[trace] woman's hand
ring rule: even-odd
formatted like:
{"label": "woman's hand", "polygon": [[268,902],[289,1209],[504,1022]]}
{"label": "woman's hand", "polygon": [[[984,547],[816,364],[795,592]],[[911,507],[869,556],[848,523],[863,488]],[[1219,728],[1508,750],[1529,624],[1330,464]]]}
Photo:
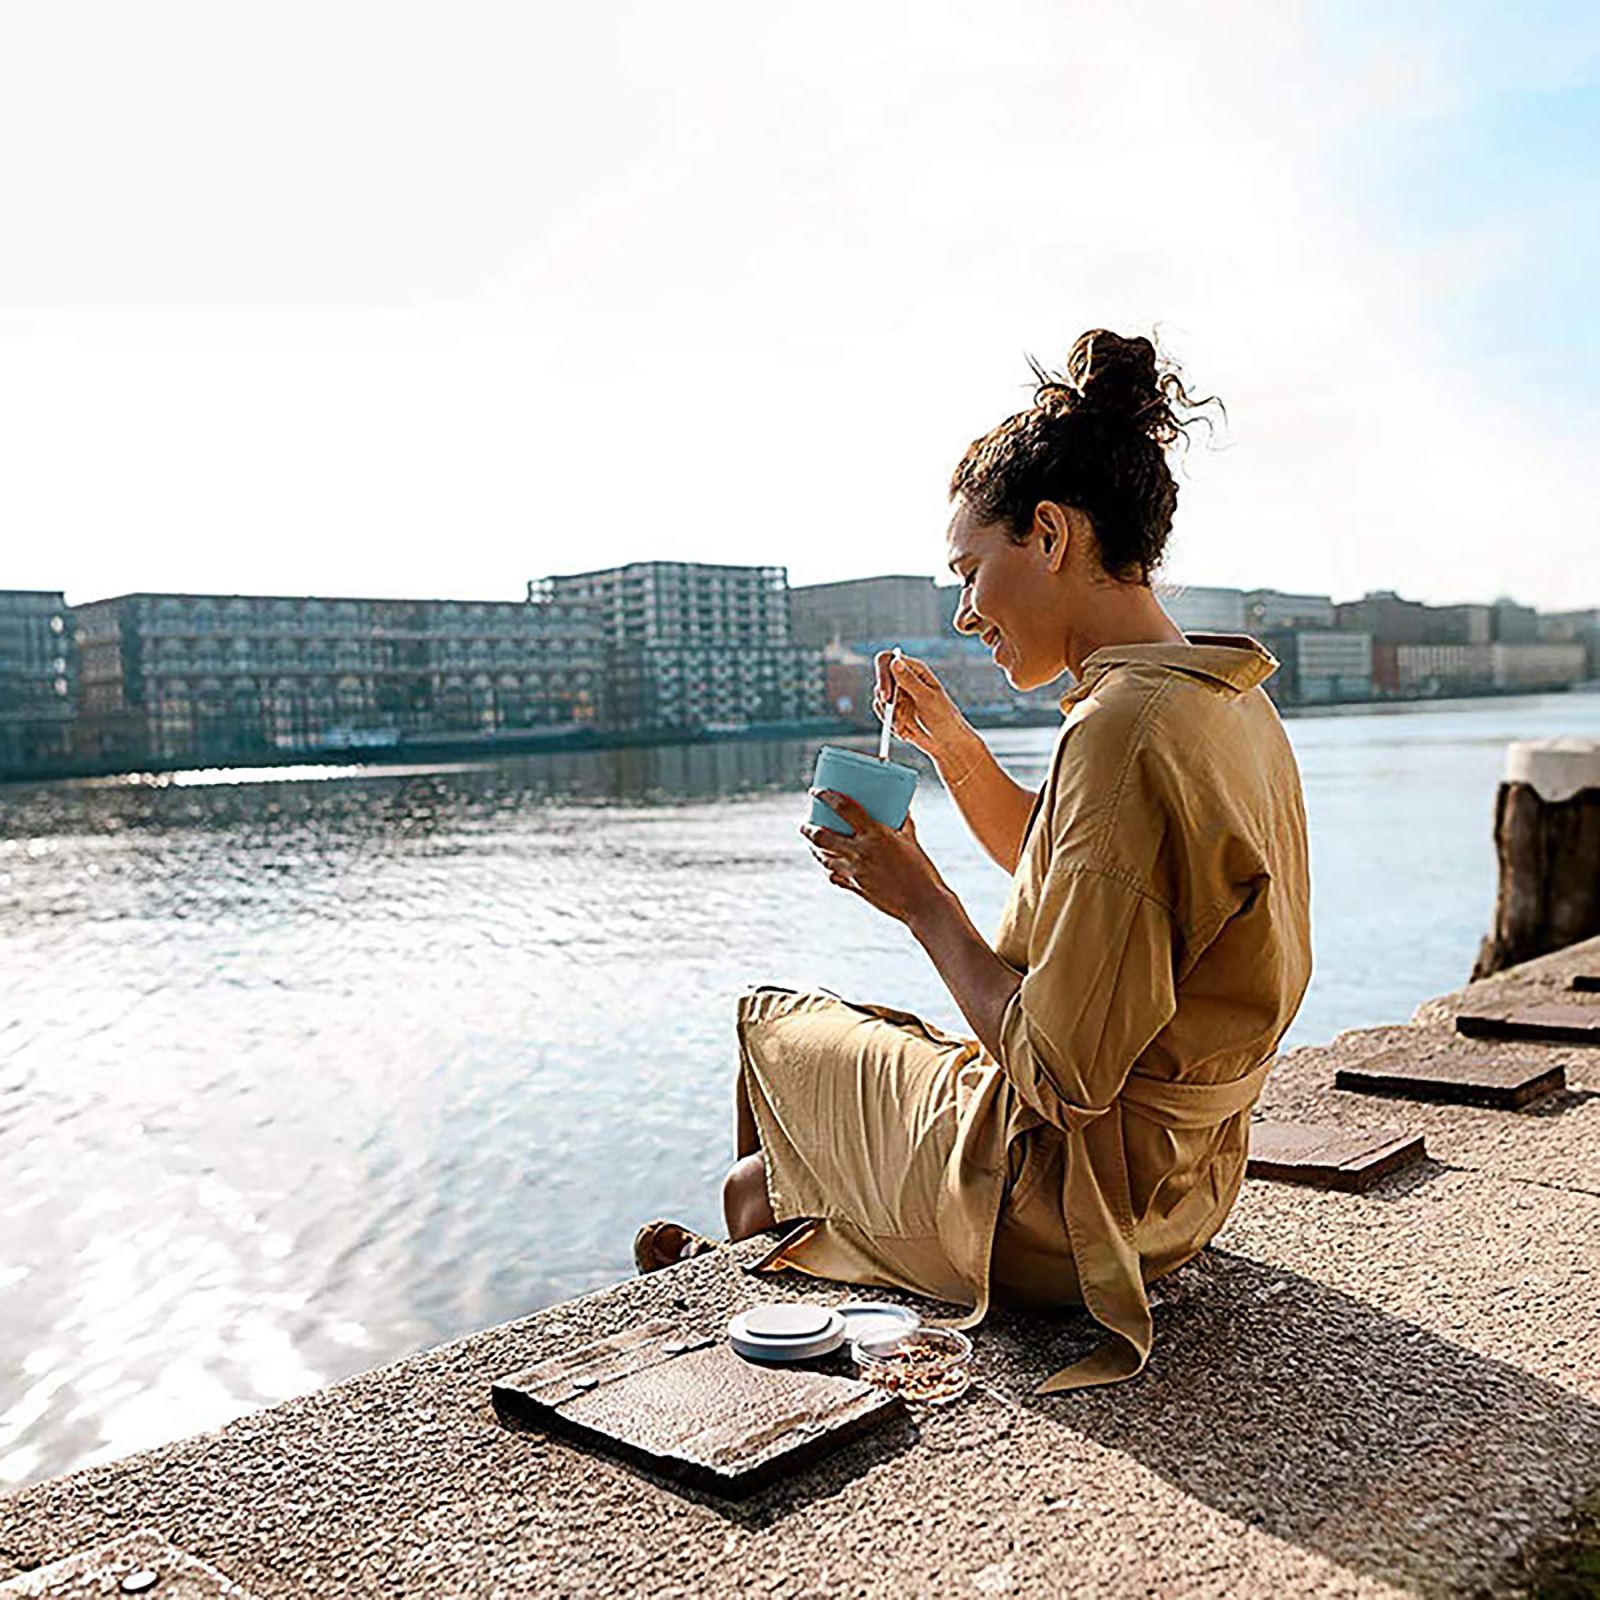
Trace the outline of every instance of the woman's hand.
{"label": "woman's hand", "polygon": [[880,651],[875,658],[874,712],[880,721],[885,717],[892,695],[898,690],[893,731],[895,736],[915,746],[941,765],[977,737],[932,669],[919,659],[903,656],[896,660],[890,651]]}
{"label": "woman's hand", "polygon": [[808,823],[799,828],[832,883],[859,895],[875,908],[909,925],[933,910],[950,894],[933,864],[920,847],[910,815],[898,830],[891,830],[874,820],[855,799],[833,790],[811,790],[811,794],[822,801],[855,830],[852,836]]}

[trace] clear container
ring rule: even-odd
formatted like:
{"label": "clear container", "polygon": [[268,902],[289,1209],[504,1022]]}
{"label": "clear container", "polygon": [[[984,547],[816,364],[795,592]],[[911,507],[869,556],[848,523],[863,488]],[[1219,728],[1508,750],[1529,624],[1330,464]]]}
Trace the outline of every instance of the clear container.
{"label": "clear container", "polygon": [[853,1348],[860,1373],[865,1380],[911,1403],[943,1404],[964,1394],[971,1381],[972,1341],[960,1331],[921,1327],[905,1332],[884,1332],[855,1340]]}

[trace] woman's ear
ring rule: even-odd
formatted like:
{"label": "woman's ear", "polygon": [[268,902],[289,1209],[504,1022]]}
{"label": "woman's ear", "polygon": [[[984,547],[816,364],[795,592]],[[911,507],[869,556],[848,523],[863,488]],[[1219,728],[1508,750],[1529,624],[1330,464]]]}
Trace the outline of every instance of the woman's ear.
{"label": "woman's ear", "polygon": [[1036,505],[1032,531],[1047,567],[1050,571],[1057,572],[1064,569],[1075,528],[1074,519],[1082,514],[1051,501],[1042,501]]}

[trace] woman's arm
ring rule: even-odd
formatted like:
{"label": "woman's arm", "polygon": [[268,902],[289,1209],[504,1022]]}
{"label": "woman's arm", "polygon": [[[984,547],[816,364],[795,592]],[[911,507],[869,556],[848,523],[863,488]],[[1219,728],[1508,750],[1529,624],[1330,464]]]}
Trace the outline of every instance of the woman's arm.
{"label": "woman's arm", "polygon": [[991,1054],[998,1055],[1005,1012],[1023,979],[990,948],[918,843],[914,824],[909,816],[899,830],[890,830],[873,820],[853,798],[834,791],[813,791],[856,831],[849,836],[808,824],[800,828],[833,883],[856,893],[878,909],[903,922],[922,945],[975,1033]]}
{"label": "woman's arm", "polygon": [[969,727],[970,742],[935,758],[939,775],[970,829],[991,858],[1007,872],[1014,872],[1020,859],[1027,825],[1037,798],[1037,793],[1017,783],[1002,769],[981,737]]}
{"label": "woman's arm", "polygon": [[997,955],[971,921],[959,899],[946,889],[943,896],[928,900],[907,922],[908,929],[923,947],[970,1026],[992,1058],[1001,1059],[1003,1018],[1022,981],[1022,976]]}
{"label": "woman's arm", "polygon": [[875,660],[876,678],[875,709],[882,718],[893,694],[896,698],[895,734],[929,756],[971,831],[990,857],[1006,871],[1014,871],[1020,857],[1024,836],[1036,797],[1035,792],[1018,784],[1004,772],[977,731],[963,717],[933,671],[925,663],[910,657],[893,658],[890,652],[881,652]]}

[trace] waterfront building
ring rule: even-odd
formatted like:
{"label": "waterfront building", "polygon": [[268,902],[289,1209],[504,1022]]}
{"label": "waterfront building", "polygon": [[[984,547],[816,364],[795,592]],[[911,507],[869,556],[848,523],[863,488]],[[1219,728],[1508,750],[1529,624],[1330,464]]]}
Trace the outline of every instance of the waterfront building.
{"label": "waterfront building", "polygon": [[729,730],[754,725],[803,724],[829,715],[821,650],[794,641],[786,570],[780,566],[748,566],[679,562],[642,562],[606,569],[550,576],[529,582],[529,597],[549,602],[580,603],[596,609],[603,632],[611,691],[610,724],[622,730],[688,732]]}
{"label": "waterfront building", "polygon": [[1189,586],[1167,590],[1158,584],[1157,594],[1164,609],[1183,632],[1243,633],[1247,631],[1245,593],[1237,589],[1201,586]]}
{"label": "waterfront building", "polygon": [[1278,658],[1281,670],[1266,682],[1269,692],[1282,704],[1299,705],[1324,704],[1371,699],[1373,692],[1374,653],[1372,636],[1350,630],[1316,629],[1266,630],[1259,639]]}
{"label": "waterfront building", "polygon": [[1494,646],[1486,643],[1396,643],[1384,641],[1375,652],[1375,679],[1385,692],[1407,698],[1482,692],[1495,686]]}
{"label": "waterfront building", "polygon": [[1494,620],[1492,607],[1485,604],[1458,604],[1449,606],[1424,608],[1424,642],[1484,644],[1492,641]]}
{"label": "waterfront building", "polygon": [[1586,659],[1585,678],[1600,679],[1600,607],[1581,610],[1541,614],[1538,619],[1538,636],[1541,643],[1580,643],[1584,647]]}
{"label": "waterfront building", "polygon": [[1508,597],[1501,597],[1494,602],[1492,608],[1492,640],[1502,643],[1532,643],[1538,640],[1538,612],[1533,608],[1519,603]]}
{"label": "waterfront building", "polygon": [[1256,589],[1243,593],[1245,630],[1258,638],[1266,630],[1333,629],[1336,621],[1335,606],[1330,596],[1287,593],[1271,589]]}
{"label": "waterfront building", "polygon": [[1335,609],[1334,626],[1369,635],[1376,643],[1388,645],[1421,643],[1432,638],[1429,628],[1429,608],[1420,602],[1401,598],[1393,591],[1368,591],[1360,600],[1340,603]]}
{"label": "waterfront building", "polygon": [[1492,656],[1491,667],[1494,685],[1498,688],[1532,690],[1568,687],[1583,680],[1588,674],[1588,659],[1584,643],[1580,641],[1556,642],[1496,642],[1491,647]]}
{"label": "waterfront building", "polygon": [[796,587],[789,589],[795,639],[800,643],[817,646],[883,638],[922,639],[938,636],[948,623],[955,607],[952,600],[946,612],[939,587],[930,576],[886,575]]}
{"label": "waterfront building", "polygon": [[80,752],[91,761],[212,761],[287,752],[477,738],[605,720],[604,662],[599,621],[587,607],[556,603],[134,593],[81,605],[73,613],[80,653]]}
{"label": "waterfront building", "polygon": [[70,754],[76,709],[74,694],[76,655],[65,598],[61,591],[0,590],[0,777],[50,769]]}

